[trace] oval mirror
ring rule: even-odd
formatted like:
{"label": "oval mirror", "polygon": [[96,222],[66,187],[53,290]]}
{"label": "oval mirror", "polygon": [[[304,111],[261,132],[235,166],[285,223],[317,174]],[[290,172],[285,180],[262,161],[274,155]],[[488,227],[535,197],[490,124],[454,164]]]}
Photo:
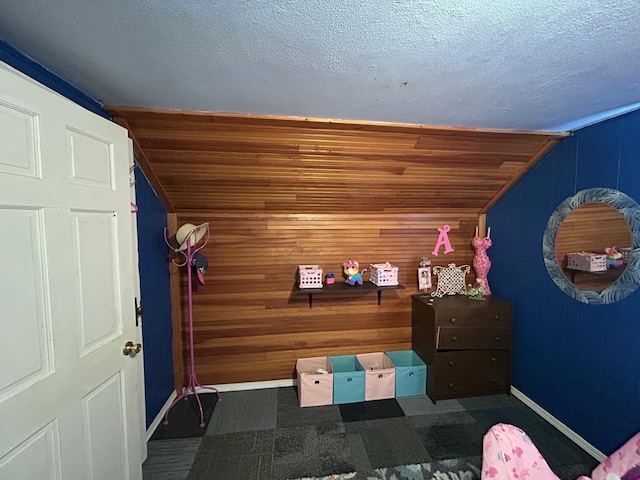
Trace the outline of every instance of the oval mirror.
{"label": "oval mirror", "polygon": [[623,215],[611,205],[599,202],[584,203],[572,210],[561,223],[556,234],[555,247],[555,255],[564,275],[580,289],[599,291],[615,283],[624,271],[629,260],[633,242],[631,230]]}
{"label": "oval mirror", "polygon": [[[543,252],[545,265],[552,279],[561,290],[578,301],[596,304],[611,303],[622,299],[634,291],[640,284],[640,210],[640,206],[632,199],[623,193],[616,190],[605,188],[593,188],[578,192],[561,203],[551,216],[544,234],[543,243]],[[616,246],[624,257],[623,264],[614,268],[607,268],[604,248]],[[600,254],[600,258],[593,257]]]}

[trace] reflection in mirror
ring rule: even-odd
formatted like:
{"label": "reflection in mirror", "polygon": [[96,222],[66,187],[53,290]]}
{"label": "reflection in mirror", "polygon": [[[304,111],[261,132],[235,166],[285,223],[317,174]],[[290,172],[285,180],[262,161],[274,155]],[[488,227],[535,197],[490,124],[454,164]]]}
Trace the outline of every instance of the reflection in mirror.
{"label": "reflection in mirror", "polygon": [[[598,291],[608,287],[614,283],[624,271],[629,260],[633,242],[631,229],[622,214],[615,208],[605,203],[594,202],[583,204],[572,210],[561,223],[556,234],[555,247],[555,255],[564,275],[580,289]],[[616,246],[620,259],[606,259],[607,250]]]}
{"label": "reflection in mirror", "polygon": [[[640,285],[640,207],[632,198],[621,192],[610,188],[590,188],[578,192],[564,200],[551,215],[544,233],[542,248],[545,266],[552,280],[564,293],[578,301],[589,304],[606,304],[620,301],[635,291]],[[625,237],[611,236],[604,237],[591,243],[580,244],[576,243],[565,247],[561,245],[556,248],[556,240],[570,242],[572,237],[577,243],[578,238],[586,237],[585,232],[577,233],[576,229],[585,229],[584,219],[575,220],[571,214],[577,211],[576,216],[590,217],[585,221],[593,221],[592,216],[607,215],[605,207],[601,212],[588,209],[599,209],[601,205],[609,206],[620,214],[628,225],[632,238],[631,244],[632,250],[627,253],[628,262],[616,279],[610,279],[606,286],[600,285],[589,288],[581,288],[571,281],[571,273],[567,276],[562,264],[557,258],[564,259],[568,250],[587,251],[597,251],[605,247],[621,247]],[[599,219],[597,228],[591,229],[596,234],[613,232],[615,223],[619,224],[620,236],[626,230],[618,220],[605,216],[607,220]],[[589,204],[598,204],[594,206],[587,206],[583,213],[580,207]],[[581,273],[577,273],[572,277],[576,280]],[[570,218],[565,226],[564,222],[566,218]]]}

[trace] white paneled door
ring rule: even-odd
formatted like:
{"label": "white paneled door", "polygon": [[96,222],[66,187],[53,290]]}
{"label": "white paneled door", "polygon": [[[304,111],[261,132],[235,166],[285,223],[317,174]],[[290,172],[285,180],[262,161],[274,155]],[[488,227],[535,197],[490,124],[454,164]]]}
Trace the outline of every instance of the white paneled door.
{"label": "white paneled door", "polygon": [[125,129],[86,110],[0,63],[0,479],[31,480],[140,480],[143,454],[142,356],[124,356],[123,347],[130,340],[135,346],[142,338],[136,323],[134,301],[137,276],[132,249],[135,223],[131,221],[128,138]]}

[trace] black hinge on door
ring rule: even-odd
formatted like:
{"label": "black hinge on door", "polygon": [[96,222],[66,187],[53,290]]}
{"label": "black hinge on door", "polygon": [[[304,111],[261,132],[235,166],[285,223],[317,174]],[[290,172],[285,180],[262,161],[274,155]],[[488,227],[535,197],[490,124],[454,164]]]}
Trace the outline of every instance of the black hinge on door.
{"label": "black hinge on door", "polygon": [[135,296],[134,300],[136,319],[136,327],[139,326],[139,320],[140,316],[144,313],[144,309],[145,308],[140,305],[138,305],[138,300]]}

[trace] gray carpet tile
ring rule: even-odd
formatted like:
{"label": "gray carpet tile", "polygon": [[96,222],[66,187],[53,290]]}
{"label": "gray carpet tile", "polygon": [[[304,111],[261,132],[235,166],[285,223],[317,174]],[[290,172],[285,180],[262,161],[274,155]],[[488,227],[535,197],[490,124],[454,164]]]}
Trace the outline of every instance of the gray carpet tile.
{"label": "gray carpet tile", "polygon": [[338,405],[332,405],[312,407],[300,407],[296,387],[284,387],[278,389],[277,415],[276,424],[276,428],[291,426],[298,426],[328,423],[338,423],[342,421]]}
{"label": "gray carpet tile", "polygon": [[360,436],[346,433],[341,424],[335,424],[335,428],[328,428],[328,424],[287,427],[276,429],[276,437],[274,446],[273,469],[274,478],[295,478],[303,475],[321,476],[360,470],[368,471],[371,467],[367,456],[367,452]]}
{"label": "gray carpet tile", "polygon": [[273,455],[274,430],[261,430],[250,432],[240,432],[216,435],[205,435],[188,477],[188,480],[204,480],[215,479],[236,480],[270,478],[272,468],[271,463]]}
{"label": "gray carpet tile", "polygon": [[221,394],[222,399],[216,406],[208,426],[206,434],[211,435],[260,430],[267,430],[275,428],[278,399],[278,388],[258,390],[250,390],[231,392],[225,392]]}
{"label": "gray carpet tile", "polygon": [[421,440],[416,431],[411,425],[406,417],[397,417],[393,418],[384,418],[359,422],[350,422],[345,424],[345,430],[350,433],[361,437],[371,466],[375,468],[394,466],[408,464],[426,463],[431,461],[431,457],[422,444]]}
{"label": "gray carpet tile", "polygon": [[195,463],[187,479],[188,480],[271,480],[271,455],[251,455],[245,457],[234,459],[228,459],[224,461],[218,460],[213,460],[211,464],[205,467]]}
{"label": "gray carpet tile", "polygon": [[343,422],[362,421],[369,419],[389,418],[398,417],[404,417],[405,415],[402,409],[395,398],[390,399],[385,399],[346,404],[339,405],[340,414]]}
{"label": "gray carpet tile", "polygon": [[462,411],[458,412],[449,412],[432,414],[416,415],[409,417],[408,418],[412,426],[416,428],[421,427],[427,427],[435,425],[445,425],[467,423],[476,423],[474,418],[468,411]]}
{"label": "gray carpet tile", "polygon": [[597,464],[590,463],[588,464],[578,464],[574,465],[558,466],[552,467],[552,469],[557,476],[562,480],[574,480],[578,478],[582,475],[590,477],[592,471]]}
{"label": "gray carpet tile", "polygon": [[306,477],[312,477],[325,476],[320,473],[313,473],[316,472],[321,472],[322,467],[320,466],[319,459],[315,457],[311,458],[305,458],[296,463],[274,462],[272,466],[271,479],[274,480],[281,480],[294,479]]}
{"label": "gray carpet tile", "polygon": [[435,404],[427,397],[423,395],[422,396],[400,397],[396,399],[398,403],[401,407],[405,415],[409,416],[424,415],[438,413],[458,412],[465,411],[465,409],[458,400],[454,399],[440,401]]}
{"label": "gray carpet tile", "polygon": [[456,424],[433,425],[428,427],[417,427],[416,431],[420,438],[425,448],[434,460],[453,459],[476,456],[482,453],[482,442],[486,429],[481,427],[476,423],[462,423]]}
{"label": "gray carpet tile", "polygon": [[335,473],[358,472],[371,472],[377,469],[410,464],[444,465],[450,458],[453,462],[469,457],[479,464],[482,447],[482,439],[488,428],[496,423],[512,423],[527,432],[560,479],[572,480],[591,471],[598,462],[516,398],[502,395],[441,401],[434,405],[426,396],[400,397],[392,402],[381,401],[377,405],[370,402],[348,407],[337,405],[300,408],[295,386],[274,389],[223,393],[223,400],[217,404],[204,437],[173,440],[160,440],[149,443],[149,458],[143,467],[144,480],[282,480],[304,477],[321,477]]}
{"label": "gray carpet tile", "polygon": [[147,458],[142,467],[144,480],[185,480],[194,461],[198,450],[202,441],[202,437],[194,437],[192,438],[183,438],[153,441],[148,443],[147,448],[148,449]]}
{"label": "gray carpet tile", "polygon": [[456,399],[462,405],[464,409],[469,411],[474,410],[490,408],[504,408],[512,406],[522,406],[523,404],[520,400],[513,396],[505,394],[499,394],[495,395],[490,395],[475,397],[471,397]]}
{"label": "gray carpet tile", "polygon": [[548,427],[556,431],[556,429],[534,412],[524,407],[493,408],[489,408],[480,410],[474,410],[467,412],[474,420],[477,423],[487,430],[493,425],[500,423],[504,423],[516,425],[525,431],[534,433],[539,429]]}
{"label": "gray carpet tile", "polygon": [[[216,393],[198,393],[197,395],[189,394],[175,404],[168,412],[168,424],[160,423],[151,437],[151,441],[181,438],[199,437],[204,435],[206,431],[207,425],[218,402],[218,397]],[[200,405],[202,408],[204,426],[201,426]]]}

